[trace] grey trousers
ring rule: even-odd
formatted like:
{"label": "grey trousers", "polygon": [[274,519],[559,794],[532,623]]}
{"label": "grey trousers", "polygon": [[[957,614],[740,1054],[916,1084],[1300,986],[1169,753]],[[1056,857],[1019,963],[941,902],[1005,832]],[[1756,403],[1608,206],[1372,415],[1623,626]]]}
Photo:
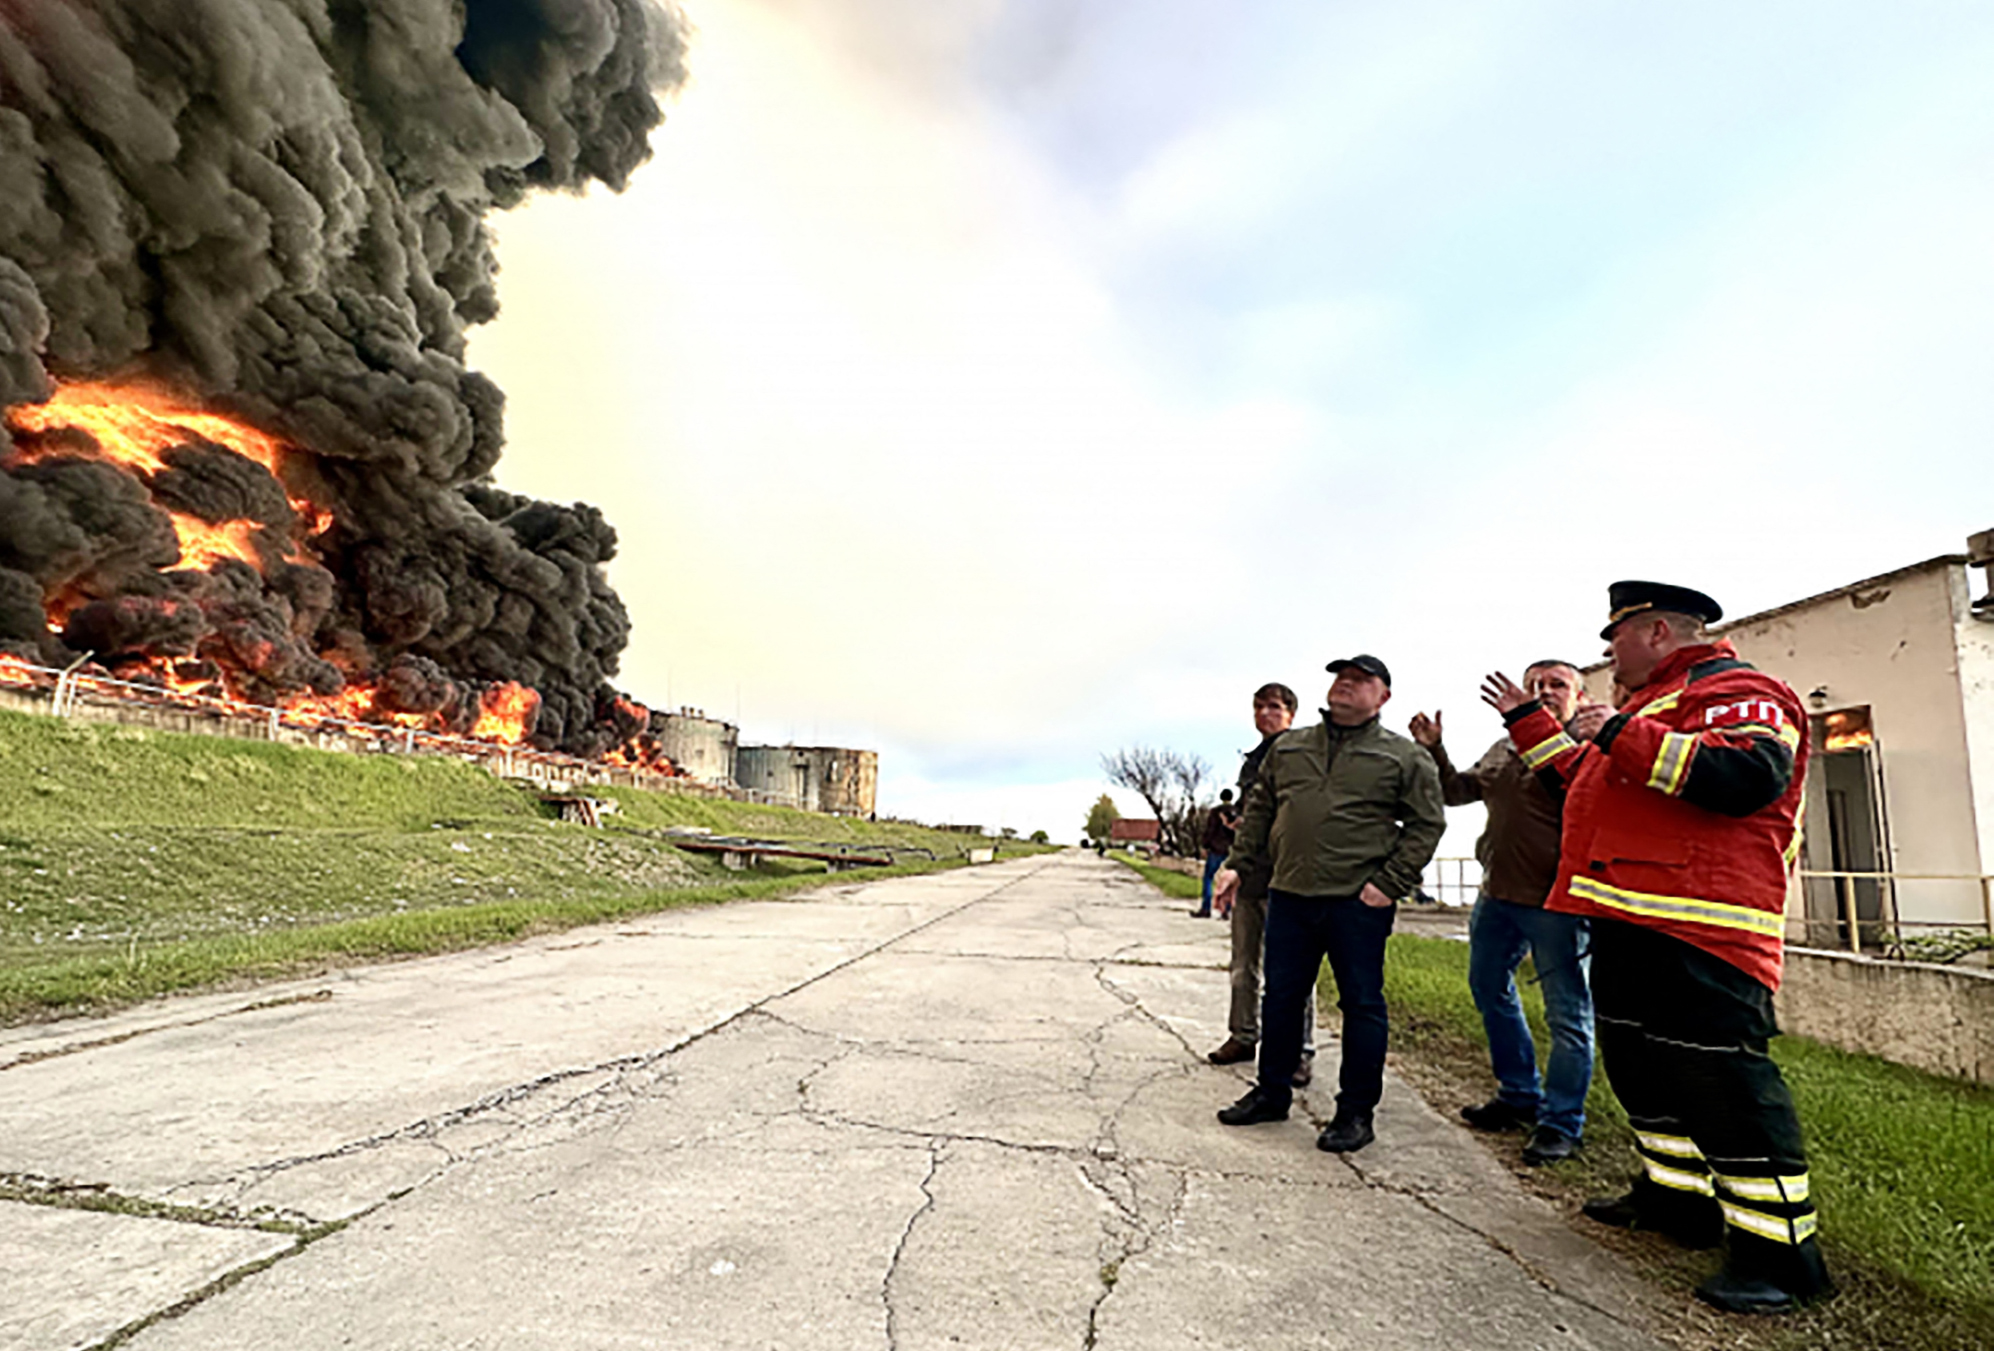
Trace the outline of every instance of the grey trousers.
{"label": "grey trousers", "polygon": [[[1231,1036],[1246,1044],[1257,1045],[1259,1039],[1267,898],[1264,893],[1249,899],[1243,895],[1236,896],[1231,918],[1231,998],[1229,1029]],[[1303,1056],[1314,1056],[1315,996],[1313,990],[1304,1009],[1302,1040]]]}

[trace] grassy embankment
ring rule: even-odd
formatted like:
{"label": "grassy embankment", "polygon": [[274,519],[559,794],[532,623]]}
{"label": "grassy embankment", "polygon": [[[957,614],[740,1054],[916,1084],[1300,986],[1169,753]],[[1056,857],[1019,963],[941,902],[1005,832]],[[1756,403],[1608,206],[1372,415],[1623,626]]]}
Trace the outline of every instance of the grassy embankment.
{"label": "grassy embankment", "polygon": [[[1807,1131],[1811,1176],[1823,1216],[1823,1242],[1844,1293],[1818,1310],[1783,1320],[1702,1319],[1686,1333],[1694,1339],[1763,1351],[1823,1346],[1908,1351],[1994,1347],[1994,1089],[1955,1082],[1793,1036],[1773,1043]],[[1444,1115],[1493,1093],[1485,1036],[1466,984],[1466,943],[1401,934],[1389,940],[1386,995],[1393,1011],[1393,1061]],[[1581,1198],[1622,1191],[1632,1173],[1632,1132],[1601,1073],[1591,1089],[1587,1148],[1576,1160],[1544,1171],[1521,1166],[1519,1137],[1484,1137],[1535,1189],[1574,1213]],[[1617,1247],[1671,1289],[1684,1294],[1711,1270],[1712,1255],[1684,1253],[1662,1241],[1616,1234],[1581,1221],[1589,1235]],[[1168,896],[1195,899],[1200,879],[1124,859]],[[1525,1005],[1542,1054],[1549,1044],[1540,998],[1527,963],[1521,973]],[[1334,986],[1325,970],[1323,998],[1333,1004]]]}
{"label": "grassy embankment", "polygon": [[853,877],[928,870],[958,861],[964,836],[676,794],[597,788],[622,808],[603,831],[560,823],[532,794],[470,766],[441,758],[343,754],[0,712],[0,1023],[110,1006],[174,990],[293,974],[333,964],[458,949],[661,908],[797,890],[827,879],[822,863],[773,859],[743,874],[672,847],[662,831],[681,824],[770,838],[930,848],[939,861],[909,857],[893,870],[869,869]]}

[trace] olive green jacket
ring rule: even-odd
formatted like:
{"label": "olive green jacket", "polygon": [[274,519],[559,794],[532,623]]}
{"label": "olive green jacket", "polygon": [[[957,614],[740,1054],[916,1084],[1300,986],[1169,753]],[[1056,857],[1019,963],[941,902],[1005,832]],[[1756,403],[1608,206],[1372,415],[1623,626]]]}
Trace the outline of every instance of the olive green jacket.
{"label": "olive green jacket", "polygon": [[1262,857],[1273,862],[1273,889],[1309,896],[1350,897],[1372,882],[1396,901],[1411,897],[1446,827],[1441,787],[1434,759],[1413,741],[1383,728],[1375,719],[1357,728],[1335,728],[1325,715],[1323,722],[1283,733],[1262,761],[1256,781],[1249,790],[1227,866],[1240,871]]}

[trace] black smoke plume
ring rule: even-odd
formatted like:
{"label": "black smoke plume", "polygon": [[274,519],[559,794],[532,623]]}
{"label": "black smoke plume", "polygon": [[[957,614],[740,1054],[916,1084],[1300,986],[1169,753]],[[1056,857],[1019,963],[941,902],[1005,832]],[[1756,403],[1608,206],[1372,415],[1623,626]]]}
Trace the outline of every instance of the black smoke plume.
{"label": "black smoke plume", "polygon": [[[0,424],[0,647],[65,663],[80,654],[219,662],[261,695],[336,690],[349,678],[379,682],[387,706],[422,712],[474,707],[477,683],[516,679],[543,695],[536,741],[581,753],[600,753],[619,738],[609,681],[629,632],[626,611],[602,578],[616,536],[597,510],[518,499],[489,485],[502,443],[502,394],[464,362],[466,328],[496,314],[496,267],[485,218],[536,191],[625,186],[661,116],[656,96],[683,80],[684,21],[654,0],[0,0],[0,407],[45,402],[57,381],[147,381],[283,439],[283,479],[192,434],[143,479],[94,459],[88,445],[12,443]],[[181,567],[169,510],[210,522],[255,522],[262,569],[226,561],[199,573]],[[312,541],[318,562],[283,560],[297,497],[330,511],[334,523]],[[56,634],[36,614],[49,605],[62,613]]]}

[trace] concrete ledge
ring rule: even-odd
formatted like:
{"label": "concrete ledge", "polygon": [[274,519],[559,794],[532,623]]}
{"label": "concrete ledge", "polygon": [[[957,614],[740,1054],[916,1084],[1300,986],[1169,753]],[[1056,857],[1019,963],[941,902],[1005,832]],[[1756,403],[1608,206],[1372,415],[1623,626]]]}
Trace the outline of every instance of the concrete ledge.
{"label": "concrete ledge", "polygon": [[1776,1001],[1782,1029],[1846,1050],[1873,1055],[1936,1074],[1994,1084],[1994,972],[1929,964],[1883,961],[1848,953],[1788,947],[1784,979]]}

